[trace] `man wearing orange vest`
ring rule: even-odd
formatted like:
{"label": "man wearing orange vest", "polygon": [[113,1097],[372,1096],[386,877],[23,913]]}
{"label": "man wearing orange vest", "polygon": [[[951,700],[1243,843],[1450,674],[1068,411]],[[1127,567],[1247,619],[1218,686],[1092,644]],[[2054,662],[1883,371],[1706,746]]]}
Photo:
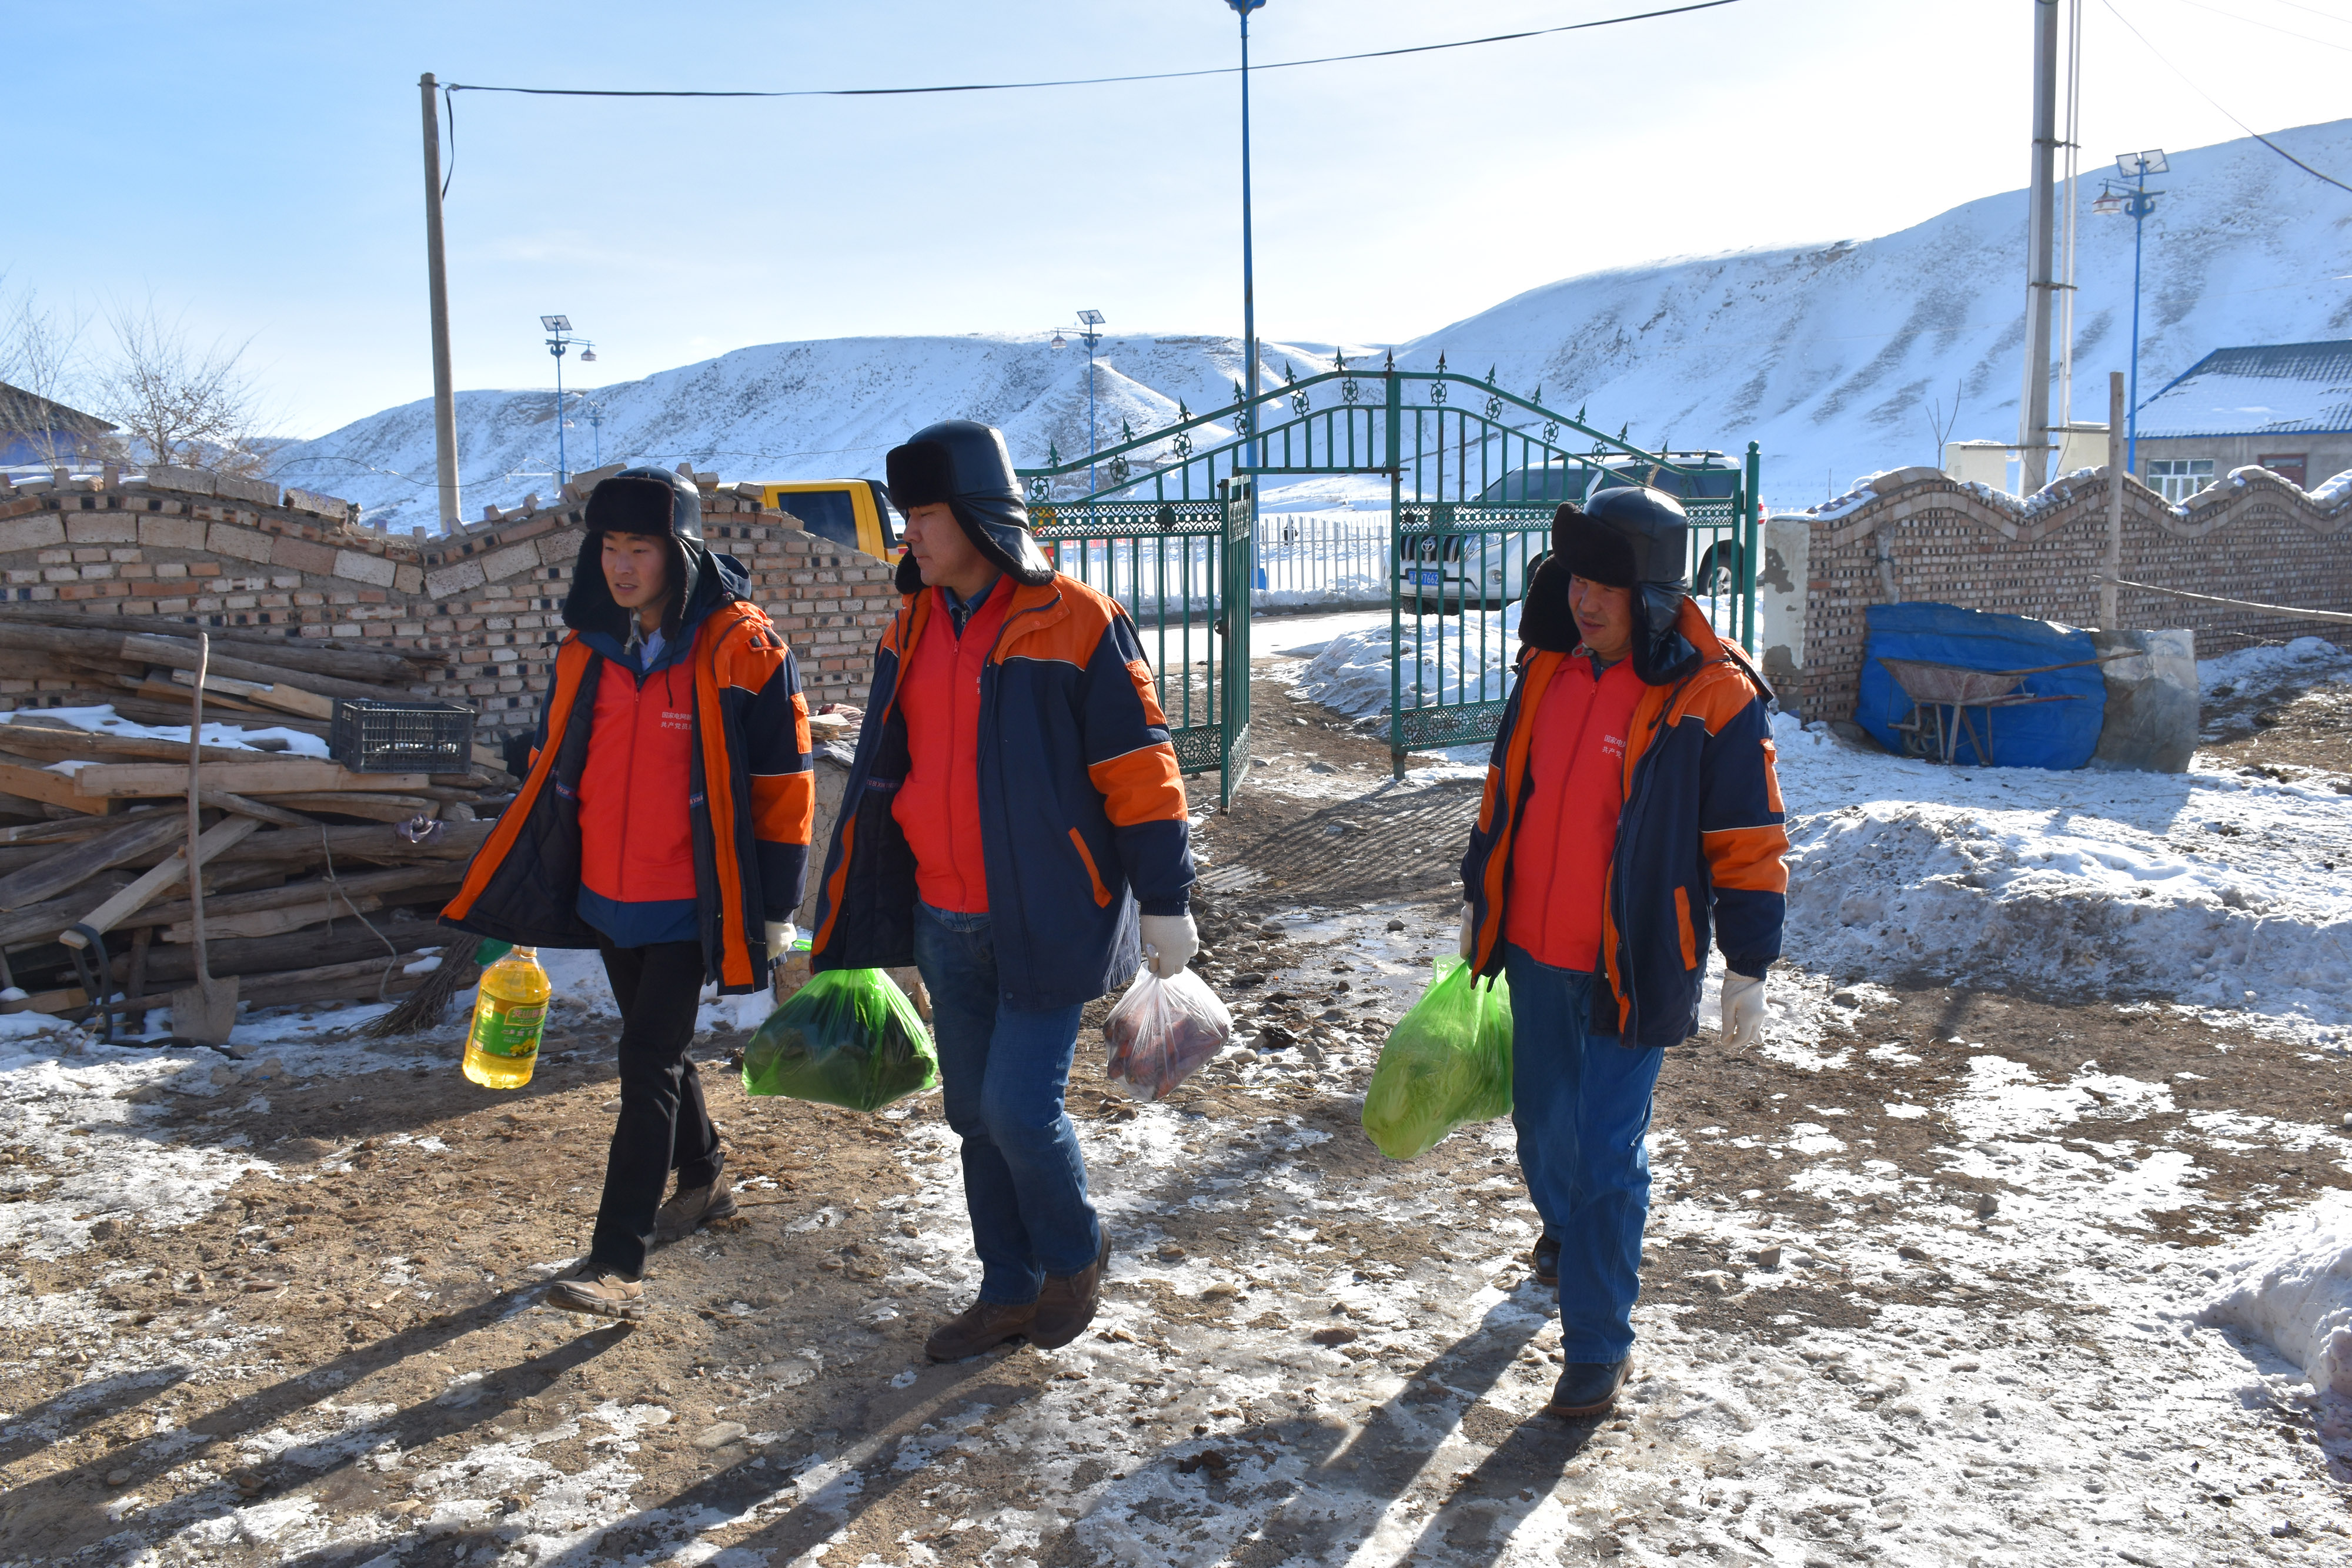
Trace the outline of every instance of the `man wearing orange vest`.
{"label": "man wearing orange vest", "polygon": [[871,696],[824,873],[812,960],[816,970],[917,964],[931,994],[947,1120],[961,1140],[966,1199],[982,1270],[977,1301],[934,1332],[926,1349],[935,1360],[961,1359],[1018,1337],[1048,1350],[1075,1340],[1095,1315],[1110,1241],[1089,1199],[1080,1147],[1063,1105],[1082,1006],[1135,975],[1139,946],[1157,974],[1172,978],[1200,946],[1188,904],[1192,878],[1186,800],[1174,751],[1131,621],[1117,601],[1053,569],[1031,537],[1019,486],[1000,433],[972,421],[943,421],[887,454],[888,488],[907,519],[908,553],[898,571],[903,606],[879,646]]}
{"label": "man wearing orange vest", "polygon": [[1763,1026],[1765,970],[1780,953],[1785,908],[1787,844],[1762,677],[1736,645],[1721,642],[1684,589],[1688,527],[1679,502],[1656,489],[1629,486],[1558,508],[1552,552],[1535,575],[1522,610],[1520,669],[1493,751],[1484,800],[1464,863],[1463,955],[1479,975],[1507,974],[1512,999],[1514,1117],[1523,1173],[1544,1225],[1534,1259],[1539,1282],[1558,1285],[1564,1365],[1547,1413],[1580,1419],[1607,1411],[1628,1376],[1649,1182],[1644,1140],[1664,1051],[1696,1034],[1709,935],[1723,951],[1722,1035],[1735,1050],[1754,1045]]}
{"label": "man wearing orange vest", "polygon": [[[729,994],[759,990],[794,938],[791,920],[803,890],[814,800],[806,708],[793,653],[748,594],[742,566],[703,542],[698,494],[689,479],[642,466],[601,481],[586,504],[587,529],[562,613],[566,626],[526,780],[471,864],[444,922],[522,946],[598,949],[623,1018],[618,1051],[621,1103],[590,1250],[576,1270],[551,1288],[553,1304],[624,1320],[642,1316],[647,1250],[735,1212],[719,1132],[707,1111],[695,1063],[687,1057],[705,983]],[[678,1191],[662,1201],[673,1171]]]}

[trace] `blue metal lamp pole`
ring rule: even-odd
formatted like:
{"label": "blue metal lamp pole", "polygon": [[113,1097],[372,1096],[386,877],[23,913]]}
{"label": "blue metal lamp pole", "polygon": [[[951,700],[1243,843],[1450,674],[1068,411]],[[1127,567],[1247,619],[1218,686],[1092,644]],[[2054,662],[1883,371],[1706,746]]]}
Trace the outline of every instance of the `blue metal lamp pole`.
{"label": "blue metal lamp pole", "polygon": [[1101,310],[1081,309],[1076,315],[1081,327],[1081,338],[1088,350],[1088,399],[1089,419],[1089,494],[1098,489],[1092,455],[1100,449],[1097,434],[1095,352],[1102,336],[1100,329],[1106,319]]}
{"label": "blue metal lamp pole", "polygon": [[563,396],[562,385],[562,369],[563,357],[569,348],[576,345],[583,348],[583,362],[593,361],[594,357],[591,340],[572,336],[572,326],[566,315],[541,316],[542,328],[549,335],[546,340],[549,350],[556,361],[555,417],[559,446],[555,477],[559,495],[568,480],[568,466],[564,437]]}
{"label": "blue metal lamp pole", "polygon": [[2146,181],[2150,174],[2168,172],[2168,163],[2161,149],[2119,155],[2116,162],[2121,174],[2134,184],[2122,190],[2110,181],[2094,204],[2095,213],[2128,214],[2135,221],[2135,247],[2131,351],[2126,416],[2126,471],[2137,474],[2137,416],[2139,402],[2137,394],[2145,218],[2155,210],[2158,193],[2147,190]]}
{"label": "blue metal lamp pole", "polygon": [[[1255,505],[1254,487],[1262,458],[1257,402],[1260,381],[1259,352],[1255,327],[1254,262],[1252,230],[1248,48],[1248,19],[1251,12],[1263,6],[1266,0],[1226,0],[1239,16],[1241,54],[1242,224],[1245,371],[1244,417],[1249,439],[1244,450],[1250,476],[1252,517]],[[1255,524],[1251,528],[1252,581],[1262,588],[1265,570],[1258,562]]]}

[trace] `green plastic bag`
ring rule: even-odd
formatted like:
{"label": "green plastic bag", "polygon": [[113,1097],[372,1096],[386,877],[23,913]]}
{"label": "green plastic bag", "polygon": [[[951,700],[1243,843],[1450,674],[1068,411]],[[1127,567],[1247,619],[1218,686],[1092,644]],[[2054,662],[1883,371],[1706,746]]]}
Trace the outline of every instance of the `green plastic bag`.
{"label": "green plastic bag", "polygon": [[1511,1111],[1512,1027],[1507,985],[1498,975],[1489,987],[1479,983],[1465,961],[1450,956],[1437,960],[1433,982],[1389,1035],[1366,1093],[1361,1124],[1373,1143],[1388,1157],[1403,1161],[1423,1155],[1458,1127],[1503,1116]]}
{"label": "green plastic bag", "polygon": [[745,1048],[741,1071],[747,1094],[783,1095],[869,1113],[938,1084],[937,1058],[928,1033],[909,998],[881,969],[821,971],[771,1014]]}

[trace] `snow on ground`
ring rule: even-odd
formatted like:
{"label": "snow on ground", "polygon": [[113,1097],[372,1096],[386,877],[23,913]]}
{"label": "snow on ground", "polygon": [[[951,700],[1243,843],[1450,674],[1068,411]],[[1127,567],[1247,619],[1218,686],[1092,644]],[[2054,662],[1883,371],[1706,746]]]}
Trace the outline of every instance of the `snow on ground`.
{"label": "snow on ground", "polygon": [[[141,725],[119,716],[110,704],[86,707],[56,707],[0,712],[0,724],[35,719],[52,727],[59,723],[93,733],[122,737],[188,742],[190,727]],[[303,731],[276,726],[205,723],[200,742],[205,746],[323,758],[330,757],[326,740]],[[58,765],[69,772],[72,765]]]}
{"label": "snow on ground", "polygon": [[2352,804],[2331,786],[2199,765],[2189,774],[1953,768],[1889,758],[1781,714],[1773,720],[1791,838],[1789,956],[1818,972],[1874,978],[1899,973],[2021,983],[2066,994],[2163,998],[2179,1005],[2241,1012],[2313,1040],[2352,1039]]}
{"label": "snow on ground", "polygon": [[2252,700],[2303,689],[2318,683],[2352,681],[2352,653],[2321,638],[2306,636],[2281,644],[2258,644],[2198,662],[2200,697],[2207,703]]}
{"label": "snow on ground", "polygon": [[[1094,1563],[1214,1564],[1286,1539],[1297,1563],[1539,1564],[1586,1552],[1801,1564],[1857,1555],[1940,1565],[2341,1560],[2342,1500],[2268,1440],[2284,1414],[2308,1417],[2342,1481],[2352,1453],[2352,1205],[2334,1194],[2229,1248],[2190,1252],[2160,1240],[2151,1217],[2201,1205],[2200,1148],[2276,1148],[2352,1171],[2352,1141],[2304,1122],[2191,1110],[2181,1132],[2144,1136],[2101,1124],[2116,1109],[2174,1114],[2174,1087],[2084,1064],[2054,1078],[1978,1047],[1957,1090],[1916,1096],[1861,1079],[1908,1052],[1852,1033],[1874,984],[1908,968],[2089,996],[2144,997],[2341,1050],[2351,1034],[2351,801],[2326,788],[2204,768],[2183,776],[1945,769],[1855,749],[1784,716],[1775,726],[1793,838],[1790,962],[1774,969],[1766,1057],[1812,1083],[1802,1115],[1745,1136],[1832,1208],[1813,1226],[1687,1177],[1723,1128],[1661,1129],[1652,1242],[1711,1249],[1726,1299],[1891,1285],[1931,1268],[1978,1299],[2026,1291],[2013,1312],[1909,1301],[1884,1304],[1870,1325],[1740,1338],[1687,1329],[1675,1305],[1643,1305],[1636,1377],[1617,1412],[1548,1487],[1496,1497],[1475,1479],[1506,1465],[1555,1374],[1556,1319],[1515,1262],[1535,1234],[1503,1123],[1458,1134],[1454,1150],[1489,1150],[1494,1174],[1465,1186],[1408,1163],[1341,1185],[1326,1173],[1322,1133],[1292,1115],[1248,1136],[1174,1104],[1079,1124],[1104,1210],[1120,1241],[1112,1280],[1237,1305],[1228,1322],[1174,1322],[1123,1291],[1038,1396],[996,1410],[961,1402],[896,1450],[952,1519],[1018,1562],[1039,1540],[1038,1514],[956,1480],[968,1458],[1014,1454]],[[147,1111],[164,1103],[265,1106],[274,1087],[399,1064],[447,1071],[419,1042],[352,1039],[365,1008],[267,1013],[239,1023],[241,1061],[187,1048],[108,1046],[32,1014],[0,1017],[0,1079],[15,1112],[9,1137],[71,1176],[0,1174],[0,1244],[24,1259],[61,1259],[119,1229],[169,1228],[208,1207],[242,1172],[278,1170],[237,1141],[150,1132]],[[583,1411],[609,1458],[560,1480],[530,1450],[583,1428],[493,1436],[419,1484],[436,1500],[413,1520],[418,1538],[498,1526],[539,1560],[587,1561],[602,1529],[657,1523],[694,1535],[670,1560],[721,1562],[747,1511],[646,1508],[633,1499],[635,1435],[669,1415],[643,1402]],[[1268,974],[1266,989],[1314,982],[1342,955],[1359,990],[1409,1000],[1452,928],[1421,904],[1276,911],[1306,957]],[[909,1122],[883,1300],[975,1283],[953,1138],[929,1118]],[[303,1552],[359,1540],[305,1499],[208,1504],[180,1526],[173,1550]],[[88,1322],[90,1388],[173,1375],[86,1290],[36,1296],[0,1279],[0,1323]],[[1376,1023],[1336,1022],[1317,1049],[1256,1055],[1248,1018],[1223,1070],[1244,1095],[1308,1079],[1339,1095],[1378,1052]],[[817,1450],[761,1509],[811,1508],[850,1531],[875,1444]],[[245,1441],[245,1454],[378,1442],[373,1409],[354,1405]],[[2323,657],[2299,645],[2209,661],[2207,680],[2300,685]],[[1858,1123],[1874,1114],[1937,1128],[1930,1171],[1871,1156]],[[1367,1265],[1335,1228],[1357,1221],[1433,1237],[1410,1266]],[[560,998],[608,1017],[611,997],[592,954],[545,954]],[[198,1326],[168,1351],[220,1364],[254,1359],[260,1331]],[[1164,1215],[1207,1218],[1232,1244],[1213,1258],[1167,1240]],[[1288,622],[1267,641],[1344,646],[1345,620]],[[756,1022],[758,998],[706,1005],[703,1024]],[[1998,1197],[1965,1214],[1948,1202],[1955,1182]],[[919,1391],[943,1372],[909,1364],[890,1381]],[[1174,1463],[1092,1464],[1137,1446]],[[497,1497],[534,1488],[528,1508],[507,1518]],[[1406,1485],[1368,1479],[1402,1453]]]}

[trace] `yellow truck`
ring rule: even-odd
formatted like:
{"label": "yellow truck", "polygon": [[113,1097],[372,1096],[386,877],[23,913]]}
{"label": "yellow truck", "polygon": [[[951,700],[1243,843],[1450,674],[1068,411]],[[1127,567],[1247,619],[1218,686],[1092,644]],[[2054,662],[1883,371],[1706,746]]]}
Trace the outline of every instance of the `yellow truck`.
{"label": "yellow truck", "polygon": [[903,551],[903,519],[892,506],[881,483],[864,479],[835,479],[770,484],[761,486],[762,505],[797,517],[808,532],[886,561],[895,561]]}

